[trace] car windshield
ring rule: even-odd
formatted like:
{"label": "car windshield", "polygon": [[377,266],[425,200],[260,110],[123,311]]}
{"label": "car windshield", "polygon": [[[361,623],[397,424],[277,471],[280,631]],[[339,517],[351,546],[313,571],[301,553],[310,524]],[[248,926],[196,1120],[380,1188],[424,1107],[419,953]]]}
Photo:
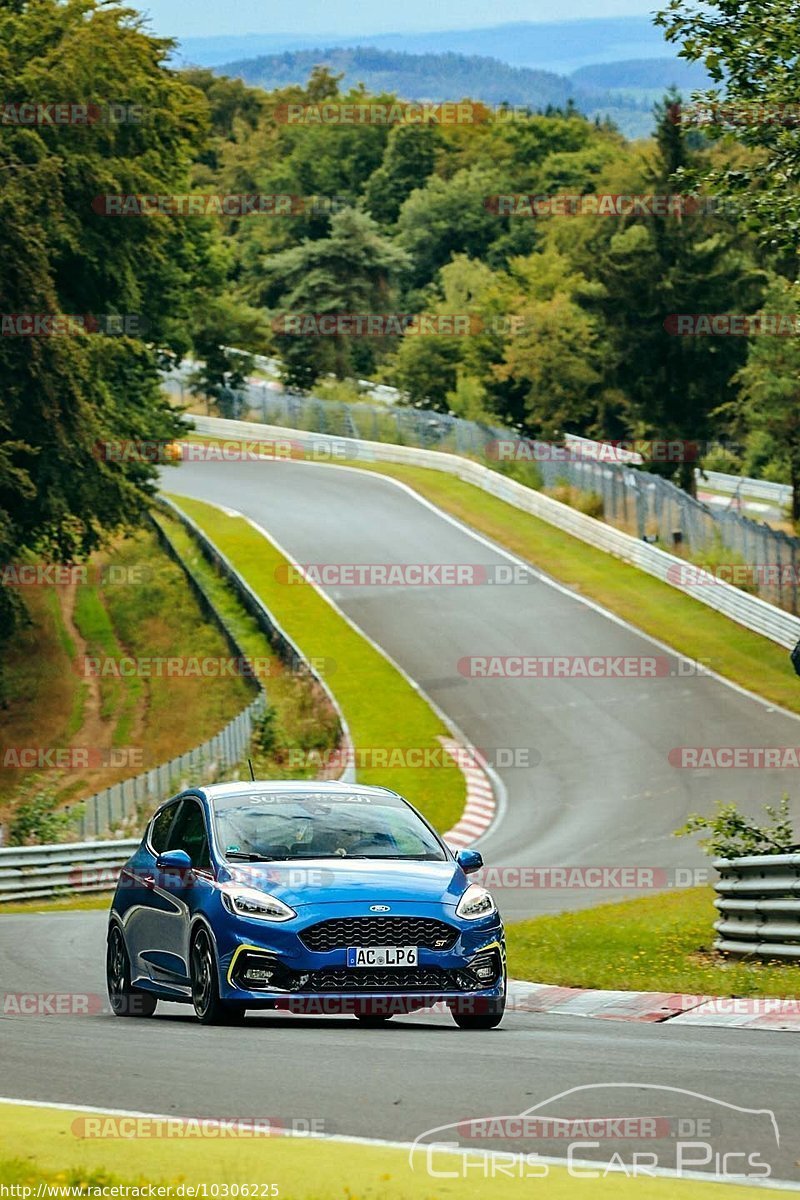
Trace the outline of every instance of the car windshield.
{"label": "car windshield", "polygon": [[327,858],[393,859],[443,861],[447,856],[435,836],[403,800],[390,795],[342,794],[287,794],[254,791],[215,797],[213,803],[217,842],[227,858],[246,861]]}

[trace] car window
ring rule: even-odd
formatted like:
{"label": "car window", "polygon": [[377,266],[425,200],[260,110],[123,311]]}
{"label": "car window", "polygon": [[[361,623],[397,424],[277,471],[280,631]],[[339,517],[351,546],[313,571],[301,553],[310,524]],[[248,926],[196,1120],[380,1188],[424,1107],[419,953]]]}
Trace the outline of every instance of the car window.
{"label": "car window", "polygon": [[150,845],[158,854],[166,849],[169,832],[178,807],[177,803],[172,803],[163,809],[156,817],[151,826],[149,838]]}
{"label": "car window", "polygon": [[189,856],[193,867],[200,869],[210,869],[209,847],[204,818],[200,805],[192,799],[184,799],[181,803],[180,811],[170,833],[167,846],[168,850],[184,850]]}

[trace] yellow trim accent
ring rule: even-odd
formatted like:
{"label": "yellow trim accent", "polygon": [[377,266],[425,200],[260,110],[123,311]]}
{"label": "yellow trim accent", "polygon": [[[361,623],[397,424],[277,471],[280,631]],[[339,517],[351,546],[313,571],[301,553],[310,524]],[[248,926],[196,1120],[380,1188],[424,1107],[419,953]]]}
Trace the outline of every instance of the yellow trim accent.
{"label": "yellow trim accent", "polygon": [[232,972],[240,954],[245,951],[254,951],[261,954],[268,953],[272,953],[269,951],[265,951],[263,947],[247,944],[240,944],[237,948],[231,960],[226,976],[227,981],[231,987],[237,987],[232,978]]}

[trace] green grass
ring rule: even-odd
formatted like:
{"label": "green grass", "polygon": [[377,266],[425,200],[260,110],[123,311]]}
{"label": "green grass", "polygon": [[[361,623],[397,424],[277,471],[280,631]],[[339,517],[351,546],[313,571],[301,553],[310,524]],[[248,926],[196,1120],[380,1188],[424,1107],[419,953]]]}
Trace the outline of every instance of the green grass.
{"label": "green grass", "polygon": [[[311,677],[288,671],[253,617],[249,614],[223,576],[218,573],[201,552],[195,540],[178,520],[159,512],[156,517],[182,558],[204,589],[247,657],[262,664],[267,673],[263,679],[267,692],[269,705],[274,714],[274,744],[268,752],[253,739],[251,757],[257,778],[313,778],[319,773],[311,752],[322,752],[335,749],[338,743],[338,719],[326,694]],[[303,762],[292,751],[306,752]]]}
{"label": "green grass", "polygon": [[[341,463],[398,479],[430,501],[578,593],[593,600],[693,660],[780,706],[800,714],[800,688],[785,649],[741,626],[675,588],[461,480],[430,468],[357,460]],[[218,442],[222,439],[195,435],[190,440]]]}
{"label": "green grass", "polygon": [[[108,557],[108,564],[121,570],[148,567],[148,574],[135,583],[103,584],[102,597],[119,643],[132,657],[155,658],[178,656],[202,659],[230,658],[231,652],[219,629],[205,619],[180,567],[162,551],[150,530],[124,540]],[[143,730],[135,735],[146,748],[147,766],[162,762],[193,747],[214,734],[245,707],[254,694],[253,685],[243,677],[226,675],[215,679],[189,676],[167,677],[156,673],[149,677],[123,679],[121,685],[138,684],[144,710],[139,722]],[[132,720],[115,729],[115,745],[122,745],[132,732]]]}
{"label": "green grass", "polygon": [[404,481],[432,502],[584,596],[590,598],[690,658],[704,663],[707,667],[790,711],[800,712],[800,687],[784,648],[748,630],[665,583],[464,482],[431,469],[392,464],[358,463],[351,464]]}
{"label": "green grass", "polygon": [[114,543],[92,559],[87,581],[77,584],[73,617],[77,640],[65,623],[61,590],[50,585],[24,589],[23,599],[31,621],[20,626],[5,652],[4,674],[9,706],[3,717],[4,747],[86,747],[93,751],[130,750],[117,756],[113,765],[99,765],[84,769],[34,771],[0,766],[0,819],[7,820],[16,805],[23,803],[42,785],[53,785],[61,802],[70,804],[110,784],[171,759],[211,737],[244,708],[255,693],[252,682],[240,676],[170,678],[154,672],[151,677],[100,675],[99,702],[87,679],[82,679],[74,659],[85,642],[87,656],[116,660],[123,656],[158,658],[173,656],[228,658],[231,651],[216,626],[206,621],[180,567],[161,551],[151,530]]}
{"label": "green grass", "polygon": [[712,951],[715,913],[712,890],[707,887],[675,891],[511,924],[507,929],[510,974],[516,978],[556,985],[604,989],[659,991],[726,996],[790,997],[800,995],[800,966],[756,962],[726,961]]}
{"label": "green grass", "polygon": [[[119,660],[125,651],[118,639],[108,611],[94,583],[87,581],[78,586],[73,617],[76,627],[86,643],[87,656]],[[142,693],[142,681],[134,676],[122,680],[105,674],[99,678],[100,702],[100,717],[104,722],[115,721],[111,745],[122,746],[130,735],[138,703]]]}
{"label": "green grass", "polygon": [[[231,517],[204,502],[174,497],[242,574],[307,657],[325,664],[322,672],[342,708],[357,749],[416,749],[441,751],[439,736],[449,736],[446,726],[416,689],[333,609],[314,588],[304,582],[288,585],[284,581],[287,562],[272,543],[241,517]],[[442,831],[448,830],[462,815],[466,788],[460,770],[449,760],[442,765],[419,768],[400,766],[358,768],[360,781],[392,787],[407,797]]]}
{"label": "green grass", "polygon": [[0,917],[7,915],[68,912],[77,911],[105,911],[110,907],[113,891],[85,895],[67,894],[49,899],[38,899],[9,903],[0,904]]}
{"label": "green grass", "polygon": [[[570,1176],[564,1168],[549,1165],[546,1179],[510,1177],[506,1171],[486,1180],[472,1168],[465,1178],[435,1178],[425,1170],[425,1152],[416,1155],[412,1172],[407,1150],[300,1138],[250,1138],[80,1137],[93,1114],[2,1104],[3,1149],[0,1161],[0,1184],[32,1187],[34,1196],[38,1182],[80,1186],[88,1197],[88,1186],[140,1183],[145,1180],[170,1186],[206,1184],[209,1197],[215,1184],[276,1184],[279,1200],[467,1200],[484,1195],[496,1200],[527,1200],[536,1193],[553,1200],[753,1200],[764,1195],[763,1189],[727,1185],[686,1180],[631,1178],[616,1173],[596,1178]],[[458,1160],[437,1152],[432,1163],[440,1174],[457,1171]],[[323,1096],[322,1111],[333,1104]]]}

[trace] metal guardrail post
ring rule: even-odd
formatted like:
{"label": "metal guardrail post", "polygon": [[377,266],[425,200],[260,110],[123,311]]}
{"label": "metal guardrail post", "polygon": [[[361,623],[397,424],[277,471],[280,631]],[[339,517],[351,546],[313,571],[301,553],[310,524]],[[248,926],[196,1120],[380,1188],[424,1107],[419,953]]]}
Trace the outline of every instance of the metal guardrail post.
{"label": "metal guardrail post", "polygon": [[714,948],[732,956],[794,961],[800,959],[800,852],[716,860],[714,864],[720,876],[715,888],[717,895],[715,905],[720,915],[714,926],[718,934]]}

